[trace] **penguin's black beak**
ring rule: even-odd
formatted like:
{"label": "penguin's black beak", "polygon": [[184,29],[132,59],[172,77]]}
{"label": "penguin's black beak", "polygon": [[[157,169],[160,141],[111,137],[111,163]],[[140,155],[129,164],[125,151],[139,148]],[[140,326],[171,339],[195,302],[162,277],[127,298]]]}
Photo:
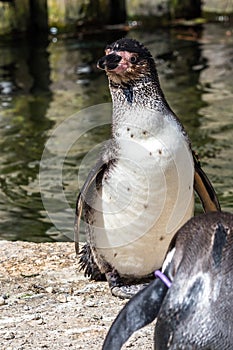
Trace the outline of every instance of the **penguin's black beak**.
{"label": "penguin's black beak", "polygon": [[121,61],[122,57],[116,54],[117,53],[112,53],[110,54],[105,56],[99,59],[97,63],[97,67],[100,69],[105,70],[115,70],[113,69],[117,68],[119,62]]}

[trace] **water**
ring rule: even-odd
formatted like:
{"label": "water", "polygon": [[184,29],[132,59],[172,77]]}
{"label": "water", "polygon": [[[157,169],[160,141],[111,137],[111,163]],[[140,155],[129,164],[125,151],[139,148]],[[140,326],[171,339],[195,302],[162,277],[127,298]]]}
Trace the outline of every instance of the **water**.
{"label": "water", "polygon": [[[21,40],[17,42],[0,42],[0,227],[0,239],[17,240],[27,240],[35,242],[72,239],[72,231],[75,202],[78,190],[95,159],[102,142],[108,139],[110,132],[110,101],[107,80],[104,74],[96,69],[96,60],[102,56],[105,45],[127,33],[109,32],[86,36],[81,39],[66,39],[54,38],[49,41],[43,40]],[[199,154],[205,171],[213,183],[218,194],[223,210],[232,211],[233,205],[233,184],[232,169],[233,149],[232,145],[233,129],[233,29],[224,25],[210,24],[204,26],[202,31],[186,30],[178,30],[130,31],[127,35],[143,42],[148,46],[156,60],[162,87],[169,103],[180,118],[189,134],[194,148]],[[196,210],[200,213],[201,207],[197,200]]]}

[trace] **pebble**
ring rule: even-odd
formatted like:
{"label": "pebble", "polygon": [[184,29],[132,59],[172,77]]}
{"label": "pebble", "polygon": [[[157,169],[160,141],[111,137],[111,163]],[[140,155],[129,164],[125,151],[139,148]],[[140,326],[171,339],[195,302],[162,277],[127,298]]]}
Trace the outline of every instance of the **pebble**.
{"label": "pebble", "polygon": [[97,304],[95,302],[91,301],[87,301],[85,304],[86,307],[97,307]]}
{"label": "pebble", "polygon": [[0,306],[4,305],[6,302],[5,298],[1,297],[0,298]]}
{"label": "pebble", "polygon": [[69,295],[68,297],[67,295],[67,300],[68,302],[73,301],[73,297]]}
{"label": "pebble", "polygon": [[46,292],[50,293],[50,294],[54,292],[54,291],[53,287],[50,286],[45,289],[46,291]]}
{"label": "pebble", "polygon": [[45,322],[43,318],[40,318],[37,323],[39,325],[45,324]]}
{"label": "pebble", "polygon": [[32,319],[35,320],[40,320],[41,318],[41,314],[37,313],[36,315],[35,313]]}
{"label": "pebble", "polygon": [[57,296],[57,300],[61,303],[66,303],[67,301],[67,296],[65,295],[61,295],[63,294]]}
{"label": "pebble", "polygon": [[15,338],[15,334],[12,332],[7,332],[4,337],[5,340],[10,340]]}

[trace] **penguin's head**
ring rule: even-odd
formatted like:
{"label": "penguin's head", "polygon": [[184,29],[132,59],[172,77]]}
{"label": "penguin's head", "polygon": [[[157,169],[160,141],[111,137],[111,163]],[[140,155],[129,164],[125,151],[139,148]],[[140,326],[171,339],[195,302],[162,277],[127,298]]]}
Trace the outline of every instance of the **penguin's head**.
{"label": "penguin's head", "polygon": [[117,84],[126,83],[131,83],[137,80],[145,79],[145,77],[149,78],[153,78],[156,72],[155,64],[151,54],[148,49],[144,47],[141,43],[133,39],[123,38],[107,46],[105,50],[106,55],[99,59],[96,66],[100,69],[105,70],[108,76],[111,81]]}

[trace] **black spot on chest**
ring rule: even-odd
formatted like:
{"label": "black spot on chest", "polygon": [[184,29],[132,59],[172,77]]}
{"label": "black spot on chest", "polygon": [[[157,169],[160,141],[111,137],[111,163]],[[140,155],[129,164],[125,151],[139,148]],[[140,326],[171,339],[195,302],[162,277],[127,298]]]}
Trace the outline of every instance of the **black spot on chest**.
{"label": "black spot on chest", "polygon": [[127,103],[128,101],[131,105],[133,101],[133,88],[130,86],[126,86],[128,87],[123,88],[123,92],[127,100]]}

